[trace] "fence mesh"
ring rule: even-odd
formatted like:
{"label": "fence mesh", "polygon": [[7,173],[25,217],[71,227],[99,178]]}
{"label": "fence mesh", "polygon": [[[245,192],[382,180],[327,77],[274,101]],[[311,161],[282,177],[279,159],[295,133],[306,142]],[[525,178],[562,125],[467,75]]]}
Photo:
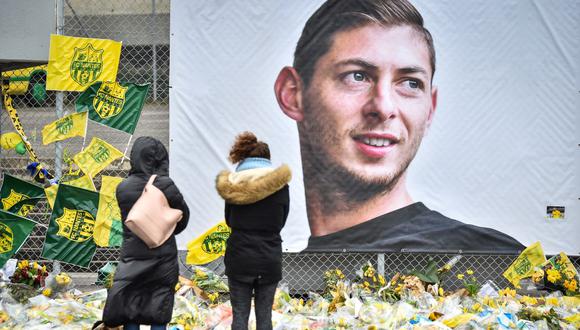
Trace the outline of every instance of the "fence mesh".
{"label": "fence mesh", "polygon": [[[94,38],[103,38],[123,41],[121,56],[117,80],[136,83],[151,83],[149,94],[133,139],[142,135],[149,135],[160,139],[165,145],[169,145],[169,109],[168,105],[169,83],[169,0],[64,0],[65,17],[64,35]],[[320,291],[323,286],[322,274],[328,269],[339,268],[351,279],[355,279],[355,271],[369,261],[387,276],[391,276],[395,273],[413,269],[424,269],[431,257],[440,265],[454,256],[450,254],[376,253],[336,253],[320,254],[304,253],[287,253],[283,255],[284,280],[294,292]],[[49,169],[54,169],[56,154],[54,143],[43,147],[40,132],[45,125],[57,119],[55,108],[55,92],[45,91],[46,65],[2,73],[3,80],[9,80],[11,85],[10,91],[23,126],[42,163]],[[516,256],[502,255],[464,255],[448,278],[447,288],[460,287],[454,274],[470,269],[476,270],[476,276],[481,280],[493,279],[500,287],[508,284],[501,274],[513,261]],[[42,261],[41,255],[45,233],[49,222],[50,210],[46,202],[41,202],[28,215],[39,224],[15,257]],[[76,138],[64,141],[64,158],[75,154],[95,136],[101,137],[122,151],[130,147],[130,135],[90,122],[86,139]],[[27,155],[20,155],[14,150],[0,150],[0,167],[3,173],[10,173],[24,178],[28,176],[25,169],[28,162]],[[95,272],[107,262],[118,259],[119,249],[99,247],[88,269],[63,263],[63,270],[70,272]],[[119,161],[108,168],[102,175],[125,177],[128,163]],[[64,113],[74,113],[74,101],[79,93],[65,92]],[[0,133],[14,131],[6,111],[0,111]],[[219,260],[209,265],[219,273],[223,273],[223,264]],[[572,257],[577,269],[580,263],[580,257]],[[100,186],[100,176],[94,179],[98,190]],[[183,265],[185,254],[182,250],[180,257]],[[69,170],[65,165],[62,170],[65,174]],[[183,266],[184,272],[190,270],[188,266]]]}

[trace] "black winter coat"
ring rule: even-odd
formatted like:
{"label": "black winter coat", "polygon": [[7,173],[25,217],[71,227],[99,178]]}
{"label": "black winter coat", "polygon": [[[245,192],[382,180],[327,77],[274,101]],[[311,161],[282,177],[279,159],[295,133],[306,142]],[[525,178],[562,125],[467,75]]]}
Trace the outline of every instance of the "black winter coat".
{"label": "black winter coat", "polygon": [[252,169],[234,173],[224,171],[217,177],[216,184],[218,192],[225,200],[225,219],[232,232],[227,242],[225,257],[226,275],[230,278],[243,282],[250,283],[257,281],[261,284],[278,282],[282,277],[282,241],[280,233],[285,224],[289,211],[289,189],[287,184],[291,176],[289,168],[284,165],[277,169],[265,168]]}
{"label": "black winter coat", "polygon": [[[178,188],[168,176],[168,155],[164,146],[158,140],[148,137],[140,137],[135,141],[131,154],[131,170],[129,175],[117,188],[116,194],[123,222],[123,240],[120,259],[114,278],[113,285],[109,291],[103,314],[103,320],[107,326],[117,326],[130,322],[142,324],[163,324],[171,321],[175,288],[178,281],[179,270],[176,241],[174,235],[179,233],[186,228],[189,217],[189,210]],[[158,175],[153,184],[163,191],[171,207],[183,210],[183,218],[177,225],[173,235],[160,247],[151,249],[125,226],[124,222],[130,209],[140,196],[148,180],[153,173]]]}

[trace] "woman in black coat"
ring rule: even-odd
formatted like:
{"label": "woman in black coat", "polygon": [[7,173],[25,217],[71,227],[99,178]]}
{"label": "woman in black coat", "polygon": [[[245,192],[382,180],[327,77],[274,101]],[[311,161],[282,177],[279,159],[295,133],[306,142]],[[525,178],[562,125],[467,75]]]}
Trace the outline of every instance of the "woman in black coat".
{"label": "woman in black coat", "polygon": [[277,285],[282,277],[282,249],[280,232],[284,226],[289,212],[289,196],[288,183],[291,178],[290,169],[285,164],[276,169],[271,167],[269,146],[258,140],[253,133],[245,132],[238,136],[230,152],[229,159],[234,164],[239,163],[234,173],[223,171],[219,174],[216,180],[217,191],[225,201],[225,220],[232,231],[228,240],[224,259],[228,278],[233,314],[232,330],[247,329],[252,296],[254,292],[257,329],[272,329],[271,317],[273,301]]}
{"label": "woman in black coat", "polygon": [[[168,176],[169,160],[167,150],[160,141],[151,137],[140,137],[134,143],[130,157],[131,169],[127,178],[117,187],[116,194],[123,222],[123,240],[119,265],[115,273],[112,287],[109,291],[103,314],[103,321],[108,326],[124,325],[125,330],[139,329],[139,324],[150,324],[152,330],[164,329],[171,319],[174,302],[174,295],[179,273],[177,249],[175,236],[186,228],[189,217],[189,210],[178,188]],[[158,175],[152,184],[162,190],[168,200],[170,207],[183,210],[183,217],[178,223],[172,236],[161,246],[151,249],[125,226],[124,222],[130,210],[141,194],[149,178],[154,174]]]}

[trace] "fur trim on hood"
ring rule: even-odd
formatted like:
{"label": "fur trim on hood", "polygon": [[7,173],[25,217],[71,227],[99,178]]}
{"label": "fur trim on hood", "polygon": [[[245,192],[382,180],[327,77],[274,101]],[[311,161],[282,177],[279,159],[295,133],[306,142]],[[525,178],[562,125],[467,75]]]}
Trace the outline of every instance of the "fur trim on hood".
{"label": "fur trim on hood", "polygon": [[216,179],[216,188],[220,196],[228,203],[241,205],[254,203],[269,196],[283,188],[291,180],[291,172],[289,167],[285,164],[275,169],[273,168],[258,168],[237,172],[221,171]]}

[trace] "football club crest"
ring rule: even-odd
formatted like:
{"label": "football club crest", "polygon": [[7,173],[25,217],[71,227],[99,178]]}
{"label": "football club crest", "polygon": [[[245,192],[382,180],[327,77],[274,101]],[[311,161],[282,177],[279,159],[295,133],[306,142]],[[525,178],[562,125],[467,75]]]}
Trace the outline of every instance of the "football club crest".
{"label": "football club crest", "polygon": [[129,87],[124,87],[116,82],[103,82],[96,94],[93,100],[93,106],[97,114],[103,119],[113,117],[117,115],[122,111],[125,100],[125,94]]}
{"label": "football club crest", "polygon": [[97,143],[91,151],[90,149],[90,154],[94,161],[98,163],[102,163],[108,160],[110,156],[110,152],[108,148],[105,146],[99,143]]}
{"label": "football club crest", "polygon": [[10,189],[10,193],[8,197],[4,198],[1,199],[2,203],[3,207],[1,207],[5,210],[8,210],[13,206],[22,200],[31,198],[29,196],[17,192],[12,189]]}
{"label": "football club crest", "polygon": [[202,250],[209,254],[219,254],[224,252],[226,247],[226,242],[230,235],[230,232],[227,227],[219,225],[216,232],[211,233],[204,238],[202,245]]}
{"label": "football club crest", "polygon": [[13,233],[10,227],[0,222],[0,253],[5,253],[11,251],[13,248]]}
{"label": "football club crest", "polygon": [[75,52],[72,59],[70,69],[70,75],[73,80],[82,86],[85,86],[97,80],[101,73],[103,68],[103,49],[96,49],[89,43],[82,48],[75,48]]}
{"label": "football club crest", "polygon": [[71,130],[74,124],[73,120],[71,117],[67,116],[67,117],[61,119],[56,122],[56,129],[59,133],[60,135],[64,135],[68,134]]}
{"label": "football club crest", "polygon": [[56,235],[64,237],[72,241],[79,242],[83,242],[91,238],[93,235],[95,220],[91,213],[83,210],[72,210],[65,207],[62,216],[56,219],[59,229]]}

